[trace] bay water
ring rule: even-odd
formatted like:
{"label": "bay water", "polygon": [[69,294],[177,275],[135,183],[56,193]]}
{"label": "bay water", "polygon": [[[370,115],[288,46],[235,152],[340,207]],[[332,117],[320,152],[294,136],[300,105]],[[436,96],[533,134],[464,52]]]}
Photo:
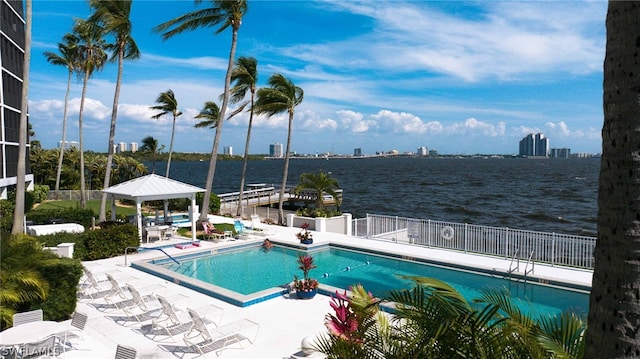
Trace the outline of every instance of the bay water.
{"label": "bay water", "polygon": [[[447,158],[392,157],[386,158],[342,159],[291,159],[287,185],[296,186],[301,174],[323,170],[337,180],[343,192],[341,211],[352,214],[354,218],[364,218],[367,213],[518,229],[590,236],[596,236],[597,198],[600,158],[538,159],[514,158]],[[284,164],[284,160],[252,160],[248,162],[246,184],[257,183],[280,186]],[[238,191],[242,172],[242,161],[218,161],[212,192],[219,194]],[[170,178],[204,188],[208,169],[208,161],[192,162],[172,162]],[[156,173],[164,174],[166,163],[158,162]]]}

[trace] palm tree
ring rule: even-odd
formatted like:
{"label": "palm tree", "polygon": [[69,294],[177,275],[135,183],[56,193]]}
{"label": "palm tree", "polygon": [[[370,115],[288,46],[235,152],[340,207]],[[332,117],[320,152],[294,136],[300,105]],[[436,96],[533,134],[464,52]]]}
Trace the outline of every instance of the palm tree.
{"label": "palm tree", "polygon": [[47,282],[43,279],[38,271],[34,269],[33,264],[42,259],[43,250],[37,239],[19,234],[0,241],[0,251],[2,258],[0,261],[0,328],[4,328],[8,326],[12,323],[12,317],[19,305],[31,301],[45,298],[49,287]]}
{"label": "palm tree", "polygon": [[[213,144],[205,188],[205,193],[199,220],[206,221],[207,219],[210,198],[212,190],[222,126],[222,121],[225,117],[230,94],[229,87],[230,89],[231,76],[235,55],[237,43],[237,34],[242,22],[242,18],[248,9],[248,5],[246,0],[210,0],[212,4],[211,8],[204,9],[191,12],[161,24],[154,28],[155,31],[160,32],[165,40],[183,32],[205,27],[221,26],[216,31],[216,35],[231,27],[232,31],[232,39],[227,70],[225,78],[223,100]],[[202,0],[196,0],[197,3]]]}
{"label": "palm tree", "polygon": [[257,65],[257,60],[252,57],[239,57],[232,72],[231,79],[235,84],[231,91],[231,103],[240,103],[245,97],[247,92],[251,93],[250,100],[242,103],[234,113],[238,113],[244,110],[244,108],[250,103],[250,113],[244,152],[243,163],[238,201],[237,214],[239,217],[241,214],[241,205],[242,201],[246,175],[246,171],[249,153],[250,141],[253,117],[254,112],[253,109],[256,92],[256,86],[258,78]]}
{"label": "palm tree", "polygon": [[95,71],[101,70],[107,60],[107,56],[105,52],[105,43],[102,29],[94,23],[84,20],[76,20],[74,27],[74,31],[78,38],[78,52],[79,60],[78,67],[83,75],[83,85],[80,104],[78,126],[79,124],[79,143],[80,165],[81,208],[86,208],[85,180],[84,169],[83,132],[82,128],[83,122],[83,115],[87,86],[89,79]]}
{"label": "palm tree", "polygon": [[586,351],[585,358],[610,358],[637,357],[640,352],[640,338],[636,332],[640,324],[640,311],[638,307],[638,284],[640,280],[640,263],[637,258],[640,248],[640,232],[638,224],[640,209],[638,202],[640,195],[640,182],[637,177],[640,172],[640,158],[637,153],[640,146],[640,108],[638,104],[638,84],[637,75],[640,71],[640,64],[637,60],[637,35],[640,31],[640,9],[635,2],[625,2],[609,1],[606,23],[607,35],[603,85],[604,121],[602,132],[602,151],[598,200],[598,231],[594,256],[595,261],[589,309]]}
{"label": "palm tree", "polygon": [[25,194],[26,166],[26,154],[28,119],[27,120],[28,104],[29,75],[31,52],[32,20],[32,0],[26,0],[25,24],[24,64],[23,62],[21,109],[19,127],[19,141],[16,183],[16,203],[14,209],[14,216],[12,226],[12,234],[17,234],[24,233]]}
{"label": "palm tree", "polygon": [[[123,71],[123,64],[125,60],[132,60],[140,58],[140,52],[135,41],[132,36],[132,24],[130,19],[132,0],[90,0],[89,5],[94,11],[89,20],[103,27],[105,34],[112,34],[116,41],[108,47],[114,50],[110,61],[118,60],[118,69],[110,125],[107,162],[103,188],[108,188],[110,184],[111,168],[113,158],[116,122],[119,97]],[[107,195],[103,192],[101,203],[99,218],[101,222],[106,220],[106,203]]]}
{"label": "palm tree", "polygon": [[175,130],[176,118],[183,114],[178,109],[178,104],[173,91],[170,88],[169,90],[160,94],[156,100],[160,105],[149,107],[153,110],[157,110],[161,112],[151,117],[154,119],[157,119],[165,115],[170,113],[173,117],[171,137],[169,149],[169,154],[167,162],[166,175],[167,179],[169,177],[171,160],[174,138]]}
{"label": "palm tree", "polygon": [[339,187],[337,180],[331,177],[324,171],[321,170],[316,173],[303,173],[300,177],[300,182],[296,187],[296,193],[304,189],[312,189],[316,191],[316,199],[315,208],[320,209],[324,208],[323,194],[326,193],[332,196],[339,206],[339,193],[336,191]]}
{"label": "palm tree", "polygon": [[[412,289],[392,291],[388,297],[381,301],[374,298],[360,285],[353,286],[351,298],[338,292],[331,302],[336,314],[328,314],[325,321],[330,335],[317,337],[315,347],[333,358],[566,358],[578,359],[583,357],[585,323],[573,313],[563,313],[555,317],[543,318],[537,321],[521,311],[512,301],[508,291],[488,291],[471,303],[452,287],[446,283],[436,279],[421,277],[404,277],[414,281],[415,285]],[[385,302],[393,303],[395,311],[392,317],[381,315],[380,305]]]}
{"label": "palm tree", "polygon": [[196,128],[203,128],[207,127],[212,129],[217,128],[219,123],[218,119],[220,115],[219,107],[215,102],[209,101],[205,103],[205,104],[203,109],[193,118],[204,119],[193,126]]}
{"label": "palm tree", "polygon": [[258,114],[265,114],[270,117],[276,114],[288,112],[288,131],[282,183],[280,190],[278,220],[279,224],[284,225],[284,217],[283,204],[286,184],[287,182],[290,154],[291,136],[295,107],[302,102],[304,94],[303,90],[281,74],[274,74],[268,79],[270,87],[258,89],[254,112]]}
{"label": "palm tree", "polygon": [[143,152],[151,155],[152,163],[152,173],[156,174],[155,173],[156,169],[156,160],[159,153],[164,149],[164,145],[159,146],[158,140],[151,136],[146,136],[142,141],[142,145],[140,149]]}
{"label": "palm tree", "polygon": [[44,52],[48,62],[54,65],[66,66],[68,73],[68,78],[66,91],[65,95],[63,116],[62,135],[59,151],[58,165],[56,175],[55,187],[56,195],[60,187],[60,176],[61,176],[66,140],[66,132],[68,108],[68,100],[72,76],[76,69],[78,59],[77,46],[77,37],[72,34],[66,34],[63,39],[66,43],[59,43],[58,48],[59,54],[52,52]]}

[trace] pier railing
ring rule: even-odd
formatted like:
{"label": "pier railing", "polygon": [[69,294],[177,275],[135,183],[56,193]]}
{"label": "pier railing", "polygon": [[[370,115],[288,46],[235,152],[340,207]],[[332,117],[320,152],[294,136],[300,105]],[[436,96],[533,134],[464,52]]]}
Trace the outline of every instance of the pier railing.
{"label": "pier railing", "polygon": [[502,227],[494,227],[429,220],[406,218],[402,217],[367,214],[366,218],[353,220],[353,236],[371,239],[384,240],[429,247],[457,250],[467,253],[475,253],[503,257],[507,259],[513,258],[564,266],[593,269],[593,253],[595,246],[595,237],[590,237],[564,234],[513,229]]}

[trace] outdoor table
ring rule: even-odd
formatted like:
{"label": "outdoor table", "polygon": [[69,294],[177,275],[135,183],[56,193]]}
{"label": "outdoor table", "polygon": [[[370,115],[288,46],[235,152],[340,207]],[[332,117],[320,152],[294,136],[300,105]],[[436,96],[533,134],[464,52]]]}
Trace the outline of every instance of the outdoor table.
{"label": "outdoor table", "polygon": [[59,322],[51,321],[36,321],[34,322],[25,323],[14,327],[12,327],[0,332],[0,346],[15,346],[27,343],[31,343],[41,341],[54,334],[67,332],[68,326]]}

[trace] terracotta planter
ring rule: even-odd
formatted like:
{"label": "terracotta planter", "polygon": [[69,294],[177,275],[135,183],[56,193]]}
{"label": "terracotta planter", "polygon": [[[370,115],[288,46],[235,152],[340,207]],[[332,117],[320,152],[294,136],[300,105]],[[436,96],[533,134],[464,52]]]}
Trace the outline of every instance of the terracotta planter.
{"label": "terracotta planter", "polygon": [[299,299],[309,299],[313,298],[316,294],[317,293],[317,289],[314,289],[310,291],[297,291],[296,294]]}

